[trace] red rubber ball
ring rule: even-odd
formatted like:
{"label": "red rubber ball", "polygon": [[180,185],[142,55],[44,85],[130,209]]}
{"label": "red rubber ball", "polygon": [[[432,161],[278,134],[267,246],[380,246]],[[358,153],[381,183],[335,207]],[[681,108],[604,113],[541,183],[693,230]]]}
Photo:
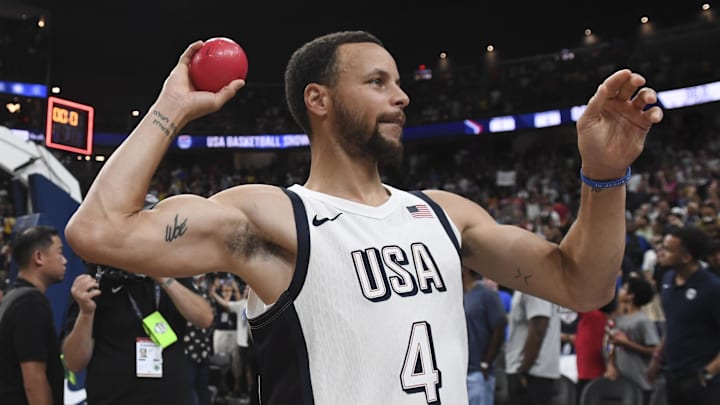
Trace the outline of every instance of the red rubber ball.
{"label": "red rubber ball", "polygon": [[196,88],[203,91],[217,92],[232,81],[238,79],[245,79],[248,71],[248,63],[246,53],[240,45],[231,39],[222,37],[212,38],[204,42],[203,46],[196,52],[191,61],[190,66],[190,75],[193,83]]}

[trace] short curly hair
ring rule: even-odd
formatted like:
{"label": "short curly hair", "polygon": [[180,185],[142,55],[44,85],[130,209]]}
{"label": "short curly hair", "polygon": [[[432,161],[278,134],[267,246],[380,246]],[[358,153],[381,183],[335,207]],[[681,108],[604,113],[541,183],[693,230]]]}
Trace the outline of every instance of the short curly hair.
{"label": "short curly hair", "polygon": [[294,52],[288,62],[284,76],[285,82],[285,94],[288,107],[298,125],[307,133],[308,137],[312,139],[310,124],[304,99],[304,91],[308,84],[315,83],[331,86],[335,84],[338,72],[337,59],[337,49],[342,45],[352,43],[373,43],[383,46],[382,42],[375,36],[365,31],[341,31],[321,36],[305,44]]}
{"label": "short curly hair", "polygon": [[627,292],[633,296],[633,304],[637,307],[641,307],[651,302],[655,293],[652,284],[641,275],[628,277],[626,281]]}
{"label": "short curly hair", "polygon": [[703,259],[708,253],[710,245],[710,237],[705,231],[695,226],[691,225],[672,229],[667,233],[679,239],[684,250],[693,257],[695,261]]}

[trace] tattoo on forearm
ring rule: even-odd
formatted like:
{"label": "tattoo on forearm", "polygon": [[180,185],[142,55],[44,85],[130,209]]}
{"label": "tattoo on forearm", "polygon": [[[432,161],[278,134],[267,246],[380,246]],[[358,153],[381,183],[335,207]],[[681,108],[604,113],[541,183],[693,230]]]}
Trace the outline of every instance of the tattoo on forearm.
{"label": "tattoo on forearm", "polygon": [[523,280],[526,286],[529,284],[528,281],[532,276],[531,274],[527,275],[523,274],[520,269],[519,266],[516,270],[517,272],[515,276],[516,280],[518,278],[523,278]]}
{"label": "tattoo on forearm", "polygon": [[176,214],[174,220],[174,224],[166,226],[165,240],[168,242],[171,242],[181,237],[187,230],[187,226],[188,218],[184,219],[180,224],[178,218],[178,214]]}
{"label": "tattoo on forearm", "polygon": [[171,122],[169,118],[157,110],[152,111],[153,118],[152,123],[160,128],[166,136],[170,136],[174,135],[177,128],[175,123]]}

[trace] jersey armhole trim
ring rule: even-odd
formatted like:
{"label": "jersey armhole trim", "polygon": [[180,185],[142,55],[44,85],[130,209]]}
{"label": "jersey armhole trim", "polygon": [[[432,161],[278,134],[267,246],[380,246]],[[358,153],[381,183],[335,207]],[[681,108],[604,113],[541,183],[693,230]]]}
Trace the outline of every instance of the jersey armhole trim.
{"label": "jersey armhole trim", "polygon": [[432,208],[453,244],[459,256],[462,260],[460,244],[450,223],[449,219],[442,208],[433,200],[429,196],[423,192],[419,190],[415,190],[410,192],[412,194],[422,199]]}
{"label": "jersey armhole trim", "polygon": [[248,320],[252,329],[260,328],[269,323],[290,306],[300,293],[306,279],[309,261],[310,243],[310,238],[309,225],[307,216],[305,206],[298,194],[292,191],[287,188],[283,187],[282,190],[290,199],[293,210],[297,241],[297,246],[296,263],[294,273],[289,288],[284,292],[280,296],[270,309],[256,317]]}

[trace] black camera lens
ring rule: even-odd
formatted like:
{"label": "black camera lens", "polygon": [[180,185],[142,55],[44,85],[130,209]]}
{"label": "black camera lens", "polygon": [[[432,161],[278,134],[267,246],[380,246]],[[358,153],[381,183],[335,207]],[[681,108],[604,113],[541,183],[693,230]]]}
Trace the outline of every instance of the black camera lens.
{"label": "black camera lens", "polygon": [[141,279],[142,277],[136,274],[132,273],[119,269],[107,266],[98,265],[96,269],[96,278],[99,283],[103,281],[107,282],[114,285],[123,284]]}

